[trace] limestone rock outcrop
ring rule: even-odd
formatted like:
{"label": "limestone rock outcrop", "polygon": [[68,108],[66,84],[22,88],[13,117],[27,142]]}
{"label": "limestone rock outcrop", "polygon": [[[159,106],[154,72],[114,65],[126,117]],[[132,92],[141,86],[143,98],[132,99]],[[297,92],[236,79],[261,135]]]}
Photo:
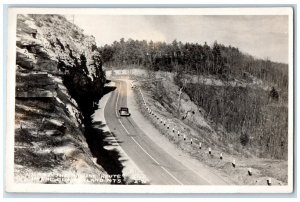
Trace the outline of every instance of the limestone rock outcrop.
{"label": "limestone rock outcrop", "polygon": [[85,177],[92,175],[99,176],[106,173],[102,167],[96,164],[83,135],[83,116],[80,109],[80,105],[84,106],[85,101],[92,102],[95,97],[100,97],[106,80],[104,71],[102,69],[101,55],[97,52],[97,48],[94,37],[84,35],[82,30],[67,20],[64,16],[56,15],[18,15],[17,24],[16,49],[16,84],[15,129],[15,182],[54,183],[95,183]]}

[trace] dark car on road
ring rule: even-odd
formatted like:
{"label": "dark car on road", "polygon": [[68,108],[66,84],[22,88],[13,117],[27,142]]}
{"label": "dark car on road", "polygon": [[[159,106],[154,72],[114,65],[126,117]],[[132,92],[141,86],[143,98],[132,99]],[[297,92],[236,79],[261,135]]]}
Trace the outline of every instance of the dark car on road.
{"label": "dark car on road", "polygon": [[120,116],[129,116],[132,114],[129,113],[129,109],[126,107],[121,107],[119,111]]}

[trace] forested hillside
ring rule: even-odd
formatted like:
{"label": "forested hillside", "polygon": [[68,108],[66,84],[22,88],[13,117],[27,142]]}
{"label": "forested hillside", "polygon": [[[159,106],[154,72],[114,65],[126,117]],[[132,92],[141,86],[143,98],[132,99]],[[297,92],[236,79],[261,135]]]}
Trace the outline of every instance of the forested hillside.
{"label": "forested hillside", "polygon": [[115,41],[112,45],[105,45],[104,47],[98,48],[103,58],[103,62],[109,67],[125,67],[126,65],[144,67],[155,71],[159,70],[180,73],[185,73],[197,75],[214,75],[221,79],[225,79],[230,80],[235,79],[250,80],[254,77],[275,84],[276,88],[287,89],[288,85],[288,68],[286,64],[276,63],[272,62],[269,60],[256,59],[250,55],[242,53],[237,47],[225,46],[216,42],[210,46],[206,43],[202,45],[193,43],[184,43],[174,40],[170,45],[164,42],[142,41],[134,40],[130,39],[126,41],[122,38],[119,42]]}
{"label": "forested hillside", "polygon": [[[103,57],[103,61],[106,68],[116,69],[123,68],[131,68],[136,67],[154,71],[165,71],[174,73],[174,81],[183,91],[189,95],[191,100],[199,106],[199,109],[208,120],[212,121],[216,132],[221,128],[225,131],[226,140],[240,145],[245,149],[253,151],[256,156],[263,157],[287,158],[288,114],[288,65],[286,64],[272,62],[268,59],[258,59],[245,53],[241,52],[238,48],[224,45],[216,42],[212,44],[183,43],[175,40],[170,44],[163,42],[151,42],[134,40],[130,39],[126,41],[122,38],[119,42],[115,41],[112,45],[106,45],[98,49]],[[199,82],[200,77],[212,78],[222,81],[224,85],[209,85]],[[198,82],[193,82],[186,76],[189,75],[198,78]],[[233,80],[238,85],[232,85]],[[249,84],[256,84],[256,88]]]}

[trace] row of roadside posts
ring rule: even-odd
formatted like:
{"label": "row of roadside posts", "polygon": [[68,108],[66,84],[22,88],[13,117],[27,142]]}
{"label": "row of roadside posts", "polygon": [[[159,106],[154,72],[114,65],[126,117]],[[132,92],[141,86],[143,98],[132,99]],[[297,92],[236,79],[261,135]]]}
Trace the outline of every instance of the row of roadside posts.
{"label": "row of roadside posts", "polygon": [[[142,92],[140,88],[132,83],[131,82],[131,86],[134,90],[134,88],[138,88],[140,92],[143,102],[144,108],[146,108],[149,114],[153,116],[157,121],[165,126],[166,126],[167,129],[171,129],[170,125],[166,123],[166,120],[162,119],[164,118],[161,118],[147,105]],[[178,130],[175,130],[174,126],[172,129],[173,134],[174,133],[177,131],[177,136],[179,139],[182,135],[184,141],[188,140],[187,139],[186,135],[184,134],[181,135],[180,131]],[[251,167],[250,169],[249,167],[247,172],[249,176],[252,176],[253,174]],[[234,158],[231,163],[233,168],[236,168],[236,161]],[[272,185],[272,181],[271,178],[268,178],[267,181],[267,185],[271,186]],[[203,145],[202,142],[199,142],[199,147],[197,147],[201,150],[203,149]],[[212,155],[212,151],[211,147],[208,147],[208,154],[211,155]],[[223,153],[220,153],[219,157],[221,161],[222,159],[223,161]],[[193,139],[191,138],[189,142],[192,146],[193,142]]]}

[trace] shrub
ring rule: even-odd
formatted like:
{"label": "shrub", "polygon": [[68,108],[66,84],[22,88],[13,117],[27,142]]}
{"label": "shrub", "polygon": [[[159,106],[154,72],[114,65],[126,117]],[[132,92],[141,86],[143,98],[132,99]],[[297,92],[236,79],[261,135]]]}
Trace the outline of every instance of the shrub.
{"label": "shrub", "polygon": [[249,140],[249,135],[247,133],[243,133],[242,131],[240,138],[240,143],[244,146],[246,146],[248,144]]}

